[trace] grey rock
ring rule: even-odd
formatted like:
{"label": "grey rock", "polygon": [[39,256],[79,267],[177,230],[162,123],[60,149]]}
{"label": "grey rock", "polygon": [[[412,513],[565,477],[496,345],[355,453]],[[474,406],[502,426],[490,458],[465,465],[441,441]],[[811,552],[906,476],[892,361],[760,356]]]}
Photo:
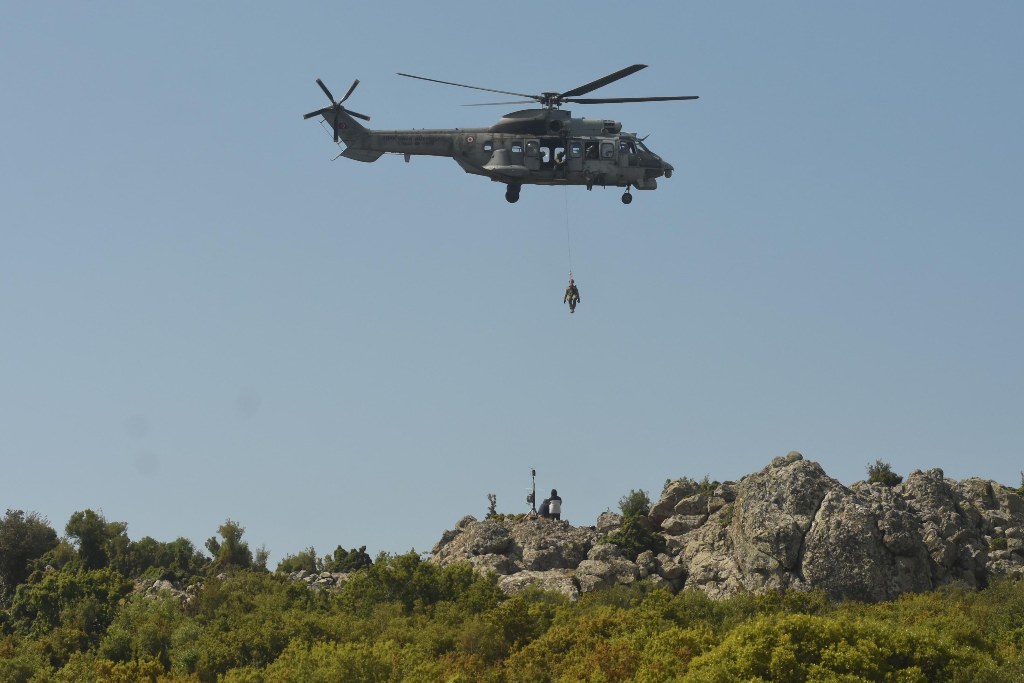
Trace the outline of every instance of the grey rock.
{"label": "grey rock", "polygon": [[572,576],[567,572],[558,570],[540,572],[534,571],[524,571],[508,576],[501,577],[498,581],[499,588],[508,595],[514,595],[532,586],[542,590],[557,592],[566,596],[572,601],[578,600],[580,593],[579,587]]}
{"label": "grey rock", "polygon": [[648,550],[639,554],[634,562],[641,571],[641,578],[657,571],[658,563],[655,555],[653,551]]}
{"label": "grey rock", "polygon": [[[576,569],[576,575],[582,587],[587,583],[598,584],[602,586],[614,584],[630,585],[640,579],[640,571],[636,564],[624,559],[614,559],[608,561],[586,560],[580,563]],[[587,576],[600,578],[600,582],[593,582],[582,578]]]}
{"label": "grey rock", "polygon": [[[639,581],[673,590],[696,589],[718,599],[738,593],[785,589],[822,589],[835,599],[888,600],[904,593],[929,590],[956,580],[981,588],[995,576],[1024,576],[1024,502],[1015,490],[983,479],[950,480],[939,469],[913,472],[897,487],[859,481],[848,488],[828,476],[820,466],[794,451],[736,482],[723,482],[712,493],[687,478],[669,483],[648,516],[637,521],[662,534],[668,551],[657,556],[645,551],[632,563],[622,557],[619,547],[599,541],[622,524],[622,517],[608,511],[600,516],[596,528],[578,528],[564,522],[526,518],[520,520],[464,518],[436,544],[431,561],[444,565],[469,561],[478,571],[497,573],[504,591],[513,592],[533,584],[576,598],[580,593]],[[994,539],[1005,539],[1005,547],[989,551]]]}
{"label": "grey rock", "polygon": [[661,553],[656,558],[656,574],[670,582],[679,579],[685,578],[686,572],[686,566],[678,562],[667,554]]}
{"label": "grey rock", "polygon": [[775,458],[770,466],[745,478],[740,482],[730,534],[734,545],[735,559],[741,570],[743,583],[749,591],[789,588],[799,576],[799,566],[804,540],[827,492],[843,488],[841,484],[827,476],[817,463],[806,461],[796,452],[784,457]]}
{"label": "grey rock", "polygon": [[621,550],[616,545],[609,543],[598,543],[591,548],[586,559],[606,562],[615,559],[622,559]]}
{"label": "grey rock", "polygon": [[689,515],[676,514],[662,521],[661,527],[666,533],[674,535],[680,535],[685,534],[699,527],[705,523],[708,517],[708,514],[696,515]]}
{"label": "grey rock", "polygon": [[658,502],[652,506],[648,516],[656,526],[673,514],[676,505],[685,498],[692,496],[698,492],[698,488],[693,480],[684,479],[671,482],[667,485]]}
{"label": "grey rock", "polygon": [[467,560],[480,572],[485,573],[492,572],[499,575],[508,575],[516,573],[522,569],[515,561],[505,555],[495,554],[474,555]]}
{"label": "grey rock", "polygon": [[680,499],[673,508],[674,515],[691,516],[706,516],[708,511],[709,496],[703,492]]}
{"label": "grey rock", "polygon": [[596,526],[597,531],[602,534],[612,533],[622,526],[622,515],[608,511],[598,515]]}

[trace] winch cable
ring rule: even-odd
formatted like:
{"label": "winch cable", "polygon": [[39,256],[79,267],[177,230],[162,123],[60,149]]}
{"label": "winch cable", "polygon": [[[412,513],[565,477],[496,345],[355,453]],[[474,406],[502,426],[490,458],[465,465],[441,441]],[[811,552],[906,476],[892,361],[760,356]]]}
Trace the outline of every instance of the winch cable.
{"label": "winch cable", "polygon": [[563,193],[565,209],[565,220],[567,240],[568,263],[569,267],[569,274],[570,280],[573,279],[573,270],[571,244],[568,199],[568,193],[567,188],[563,185]]}

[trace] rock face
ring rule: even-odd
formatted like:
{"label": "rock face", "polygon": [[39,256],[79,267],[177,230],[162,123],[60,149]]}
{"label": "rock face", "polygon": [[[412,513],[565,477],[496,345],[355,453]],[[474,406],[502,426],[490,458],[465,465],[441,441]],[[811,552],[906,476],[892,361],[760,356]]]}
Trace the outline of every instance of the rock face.
{"label": "rock face", "polygon": [[716,597],[778,589],[823,590],[833,599],[888,600],[906,592],[925,591],[955,581],[983,588],[991,578],[1007,575],[1024,577],[1024,500],[1012,489],[983,479],[949,480],[940,470],[916,471],[895,488],[860,481],[848,488],[827,475],[820,465],[792,452],[739,481],[714,484],[684,480],[669,483],[645,522],[664,537],[669,552],[656,555],[648,550],[632,561],[605,539],[623,522],[617,514],[602,513],[595,528],[577,528],[566,523],[528,517],[514,521],[465,518],[434,547],[432,561],[444,564],[468,560],[481,571],[497,572],[501,588],[511,594],[532,585],[559,591],[575,600],[580,594],[618,584],[646,583],[675,590],[692,588]]}
{"label": "rock face", "polygon": [[161,579],[161,580],[136,580],[133,587],[133,593],[143,594],[146,599],[156,599],[166,596],[174,599],[183,605],[191,604],[195,600],[201,584],[193,584],[183,588],[181,586],[170,581]]}

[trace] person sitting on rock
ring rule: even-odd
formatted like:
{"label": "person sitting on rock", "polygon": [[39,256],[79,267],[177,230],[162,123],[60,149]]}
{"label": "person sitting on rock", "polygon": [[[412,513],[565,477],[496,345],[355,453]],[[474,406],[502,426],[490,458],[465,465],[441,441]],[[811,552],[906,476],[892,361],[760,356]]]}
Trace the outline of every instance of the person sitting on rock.
{"label": "person sitting on rock", "polygon": [[538,512],[539,516],[545,518],[550,518],[556,520],[560,520],[560,511],[562,500],[559,496],[556,489],[552,489],[551,496],[543,501]]}

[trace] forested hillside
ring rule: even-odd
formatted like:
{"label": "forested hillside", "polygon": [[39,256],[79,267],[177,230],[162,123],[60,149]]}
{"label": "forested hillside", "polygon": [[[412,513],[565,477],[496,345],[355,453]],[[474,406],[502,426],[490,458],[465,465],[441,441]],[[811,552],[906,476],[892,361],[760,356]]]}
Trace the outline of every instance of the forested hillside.
{"label": "forested hillside", "polygon": [[[675,594],[646,584],[595,591],[572,603],[563,596],[531,589],[510,597],[498,589],[495,577],[478,574],[465,562],[442,567],[413,553],[369,558],[362,549],[338,549],[322,558],[311,548],[286,558],[274,572],[267,570],[265,554],[251,552],[239,524],[227,520],[201,552],[186,540],[128,539],[126,523],[110,522],[91,510],[74,513],[61,536],[37,514],[8,510],[0,525],[0,626],[0,681],[227,681],[231,682],[338,681],[727,681],[740,680],[829,681],[1018,681],[1024,677],[1024,582],[1003,579],[978,592],[957,584],[876,604],[831,601],[821,592],[771,592],[715,600],[691,589]],[[299,571],[337,572],[346,579],[327,591],[287,575]]]}

